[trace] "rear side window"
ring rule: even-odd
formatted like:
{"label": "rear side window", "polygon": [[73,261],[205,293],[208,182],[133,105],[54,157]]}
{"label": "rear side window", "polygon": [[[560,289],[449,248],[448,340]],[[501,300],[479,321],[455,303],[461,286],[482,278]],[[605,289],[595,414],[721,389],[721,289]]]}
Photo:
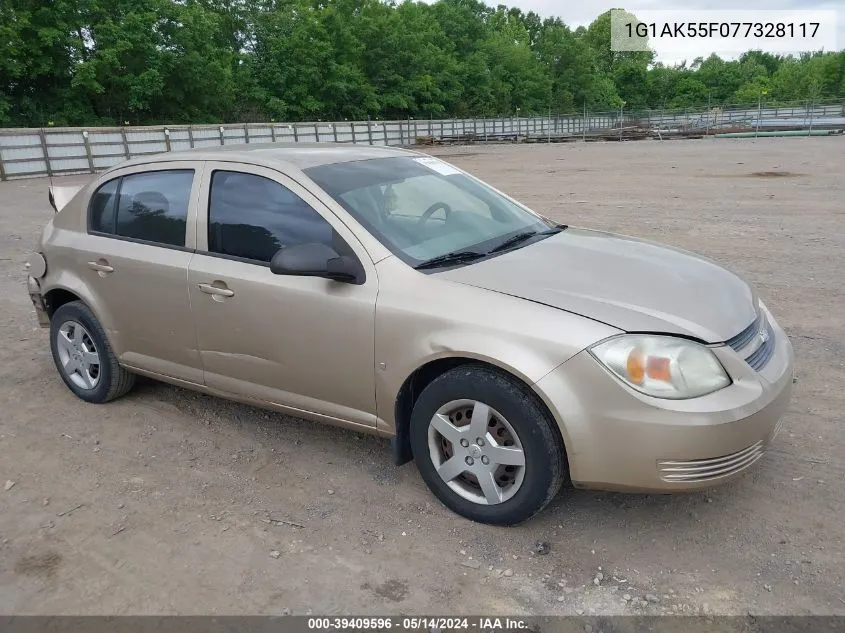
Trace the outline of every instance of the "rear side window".
{"label": "rear side window", "polygon": [[92,198],[89,209],[91,230],[98,232],[165,245],[184,246],[190,197],[194,174],[193,170],[171,170],[134,174],[110,181],[99,188]]}
{"label": "rear side window", "polygon": [[189,202],[193,178],[193,170],[180,170],[143,173],[124,177],[120,185],[117,213],[116,234],[120,236],[175,246],[184,246]]}
{"label": "rear side window", "polygon": [[208,243],[210,252],[263,262],[270,262],[274,254],[283,246],[318,242],[331,246],[340,252],[332,227],[321,215],[298,196],[277,182],[258,175],[228,171],[215,171],[212,176],[209,209]]}

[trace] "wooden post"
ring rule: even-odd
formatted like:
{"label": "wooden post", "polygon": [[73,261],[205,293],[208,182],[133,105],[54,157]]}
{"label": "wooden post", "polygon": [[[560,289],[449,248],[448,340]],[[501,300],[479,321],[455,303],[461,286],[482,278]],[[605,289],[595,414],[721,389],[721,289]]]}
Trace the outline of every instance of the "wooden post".
{"label": "wooden post", "polygon": [[582,120],[582,141],[586,141],[586,129],[587,109],[587,105],[585,100],[584,109],[584,116]]}
{"label": "wooden post", "polygon": [[90,173],[94,173],[94,167],[92,154],[89,140],[89,136],[87,131],[83,130],[82,134],[83,136],[84,144]]}
{"label": "wooden post", "polygon": [[336,144],[338,140],[336,123],[332,122],[332,127],[333,139]]}
{"label": "wooden post", "polygon": [[2,155],[2,150],[0,150],[0,181],[4,181],[6,180],[6,176]]}
{"label": "wooden post", "polygon": [[40,142],[48,176],[52,176],[52,170],[45,135],[42,127],[39,132]]}
{"label": "wooden post", "polygon": [[316,123],[314,123],[315,137],[315,142],[320,142],[319,131],[318,124]]}
{"label": "wooden post", "polygon": [[243,126],[245,139],[245,143],[248,144],[250,143],[250,140],[248,128],[248,124],[245,123]]}
{"label": "wooden post", "polygon": [[382,129],[384,141],[385,146],[389,146],[389,141],[387,127],[387,123],[383,121],[382,125]]}
{"label": "wooden post", "polygon": [[275,125],[272,121],[270,127],[271,138],[271,142],[274,143],[276,142],[276,136]]}
{"label": "wooden post", "polygon": [[623,119],[624,115],[623,112],[624,104],[620,106],[619,129],[619,141],[622,142],[623,138]]}
{"label": "wooden post", "polygon": [[373,145],[372,128],[372,124],[370,116],[368,114],[367,123],[368,141],[369,145]]}
{"label": "wooden post", "polygon": [[355,131],[355,125],[353,120],[350,124],[352,140],[352,144],[356,144]]}
{"label": "wooden post", "polygon": [[298,140],[298,131],[297,124],[293,122],[292,126],[294,135],[294,142],[296,143],[300,142]]}
{"label": "wooden post", "polygon": [[815,103],[814,98],[812,102],[811,101],[810,118],[808,132],[808,137],[812,135],[813,122],[815,106]]}
{"label": "wooden post", "polygon": [[[127,135],[126,134],[125,127],[121,127],[121,134],[122,142],[124,150],[125,158],[128,160],[130,157],[130,151],[128,143]],[[191,137],[191,147],[193,147],[193,141]]]}

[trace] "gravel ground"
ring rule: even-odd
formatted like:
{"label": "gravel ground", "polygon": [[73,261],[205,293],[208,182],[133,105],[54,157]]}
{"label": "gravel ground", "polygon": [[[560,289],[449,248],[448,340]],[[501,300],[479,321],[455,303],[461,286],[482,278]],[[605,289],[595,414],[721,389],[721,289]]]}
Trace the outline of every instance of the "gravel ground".
{"label": "gravel ground", "polygon": [[[180,614],[381,613],[589,614],[674,613],[845,614],[843,535],[845,455],[843,421],[845,374],[845,206],[845,142],[839,138],[728,140],[436,148],[432,150],[560,221],[654,239],[702,253],[750,278],[790,335],[796,349],[799,379],[783,430],[770,453],[737,483],[704,493],[675,496],[627,495],[565,490],[540,517],[509,530],[472,524],[447,512],[427,491],[412,465],[392,467],[387,441],[298,420],[147,381],[118,402],[99,407],[80,402],[63,386],[51,362],[46,333],[38,328],[25,289],[22,263],[49,214],[45,179],[0,183],[0,319],[4,362],[0,365],[0,580],[0,614]],[[546,555],[534,553],[538,540],[550,544]],[[84,182],[70,176],[57,184]]]}

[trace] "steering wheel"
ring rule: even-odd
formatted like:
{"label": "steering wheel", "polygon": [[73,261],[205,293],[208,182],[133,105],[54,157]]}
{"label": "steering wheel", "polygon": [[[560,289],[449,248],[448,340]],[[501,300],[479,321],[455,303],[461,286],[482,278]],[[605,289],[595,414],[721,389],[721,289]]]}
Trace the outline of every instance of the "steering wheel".
{"label": "steering wheel", "polygon": [[445,202],[436,202],[429,207],[420,217],[418,221],[418,226],[421,226],[427,222],[437,210],[443,209],[445,213],[445,219],[448,219],[452,212],[452,208]]}

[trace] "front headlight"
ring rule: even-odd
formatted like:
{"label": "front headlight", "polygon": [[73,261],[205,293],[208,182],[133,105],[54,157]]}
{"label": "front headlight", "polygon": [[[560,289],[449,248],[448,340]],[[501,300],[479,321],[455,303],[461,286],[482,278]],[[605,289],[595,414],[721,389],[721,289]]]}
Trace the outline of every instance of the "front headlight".
{"label": "front headlight", "polygon": [[630,334],[612,338],[590,348],[592,355],[621,379],[635,389],[650,396],[668,399],[688,399],[708,394],[728,386],[731,381],[721,364],[711,350],[700,344],[683,339],[666,336],[642,335]]}

